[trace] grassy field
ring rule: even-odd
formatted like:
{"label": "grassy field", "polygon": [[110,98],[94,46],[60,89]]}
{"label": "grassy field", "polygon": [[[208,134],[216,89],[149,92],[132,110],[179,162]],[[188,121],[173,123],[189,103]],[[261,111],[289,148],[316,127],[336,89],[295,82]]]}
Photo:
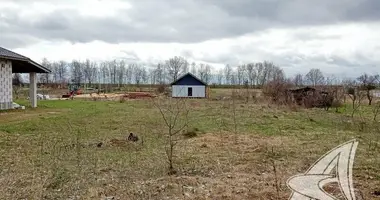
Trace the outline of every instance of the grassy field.
{"label": "grassy field", "polygon": [[[148,100],[106,101],[56,100],[58,101],[39,101],[39,108],[14,111],[0,112],[0,199],[103,199],[110,196],[116,199],[287,199],[291,192],[286,185],[286,180],[292,176],[304,172],[320,157],[328,151],[340,144],[355,138],[359,141],[354,166],[354,186],[367,199],[380,199],[375,192],[380,190],[380,123],[373,120],[372,107],[363,106],[352,119],[350,105],[339,109],[338,113],[333,110],[290,108],[252,101],[247,102],[227,100],[188,100],[187,103],[190,108],[188,129],[197,129],[197,137],[183,138],[175,148],[175,167],[178,174],[171,176],[167,175],[167,161],[165,150],[167,129],[158,109]],[[137,142],[114,143],[115,139],[124,141],[130,132],[136,133],[141,139]],[[338,192],[332,186],[329,191]],[[221,91],[211,91],[220,95]],[[97,146],[102,141],[102,147]]]}

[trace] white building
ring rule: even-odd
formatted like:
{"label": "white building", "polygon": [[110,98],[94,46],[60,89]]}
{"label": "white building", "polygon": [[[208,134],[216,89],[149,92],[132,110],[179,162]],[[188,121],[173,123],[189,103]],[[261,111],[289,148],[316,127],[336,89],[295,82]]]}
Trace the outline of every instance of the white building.
{"label": "white building", "polygon": [[12,73],[30,73],[30,89],[29,89],[31,105],[33,108],[37,107],[37,77],[36,73],[48,73],[51,71],[46,68],[26,57],[6,49],[0,47],[0,110],[13,109],[13,100],[12,93],[13,95],[12,80]]}
{"label": "white building", "polygon": [[207,98],[208,96],[208,89],[207,84],[202,81],[192,74],[191,73],[187,73],[175,81],[171,83],[172,91],[172,97],[191,98]]}

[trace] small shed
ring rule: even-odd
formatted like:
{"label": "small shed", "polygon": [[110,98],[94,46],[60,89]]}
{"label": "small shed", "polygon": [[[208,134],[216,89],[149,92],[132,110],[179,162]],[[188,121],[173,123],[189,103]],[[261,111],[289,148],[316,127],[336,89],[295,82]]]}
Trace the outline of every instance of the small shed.
{"label": "small shed", "polygon": [[33,61],[29,58],[11,51],[4,48],[0,47],[0,110],[5,110],[13,108],[13,100],[12,73],[29,73],[30,80],[29,83],[29,93],[31,105],[33,108],[37,107],[37,73],[50,73],[50,70],[37,63]]}
{"label": "small shed", "polygon": [[295,88],[289,89],[292,95],[294,101],[299,105],[303,105],[307,107],[322,107],[327,108],[332,105],[334,98],[331,93],[322,90],[307,86],[307,87]]}
{"label": "small shed", "polygon": [[301,87],[291,88],[287,90],[292,94],[293,99],[297,102],[296,103],[299,105],[303,104],[306,98],[312,96],[316,95],[315,94],[316,89],[308,86],[304,87]]}
{"label": "small shed", "polygon": [[194,75],[190,73],[186,73],[186,74],[182,76],[170,84],[172,89],[172,97],[187,98],[208,98],[208,88],[207,84],[198,78]]}

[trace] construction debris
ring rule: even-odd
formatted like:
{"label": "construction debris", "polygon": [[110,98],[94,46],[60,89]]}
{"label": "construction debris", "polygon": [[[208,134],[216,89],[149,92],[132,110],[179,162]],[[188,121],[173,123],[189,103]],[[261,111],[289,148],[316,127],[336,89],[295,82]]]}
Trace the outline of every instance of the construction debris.
{"label": "construction debris", "polygon": [[153,98],[157,96],[157,95],[151,93],[145,92],[129,92],[125,93],[107,93],[101,94],[103,93],[98,94],[96,93],[86,94],[76,95],[75,98],[78,99],[84,99],[103,100],[111,100],[130,99],[136,99]]}
{"label": "construction debris", "polygon": [[24,111],[25,107],[26,106],[22,106],[14,102],[12,104],[12,108],[15,109],[23,109]]}
{"label": "construction debris", "polygon": [[40,100],[49,100],[50,98],[50,96],[49,95],[37,94],[37,99]]}

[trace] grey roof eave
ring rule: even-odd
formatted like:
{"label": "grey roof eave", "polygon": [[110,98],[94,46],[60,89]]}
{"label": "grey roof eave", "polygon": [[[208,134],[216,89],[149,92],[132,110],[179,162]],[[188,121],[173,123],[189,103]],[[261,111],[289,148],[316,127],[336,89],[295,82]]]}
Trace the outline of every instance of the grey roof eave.
{"label": "grey roof eave", "polygon": [[32,60],[28,58],[22,59],[24,58],[20,58],[12,57],[8,56],[0,55],[0,58],[13,61],[18,61],[27,62],[29,64],[33,65],[33,66],[38,68],[42,70],[43,72],[41,73],[51,73],[51,70],[46,68]]}

